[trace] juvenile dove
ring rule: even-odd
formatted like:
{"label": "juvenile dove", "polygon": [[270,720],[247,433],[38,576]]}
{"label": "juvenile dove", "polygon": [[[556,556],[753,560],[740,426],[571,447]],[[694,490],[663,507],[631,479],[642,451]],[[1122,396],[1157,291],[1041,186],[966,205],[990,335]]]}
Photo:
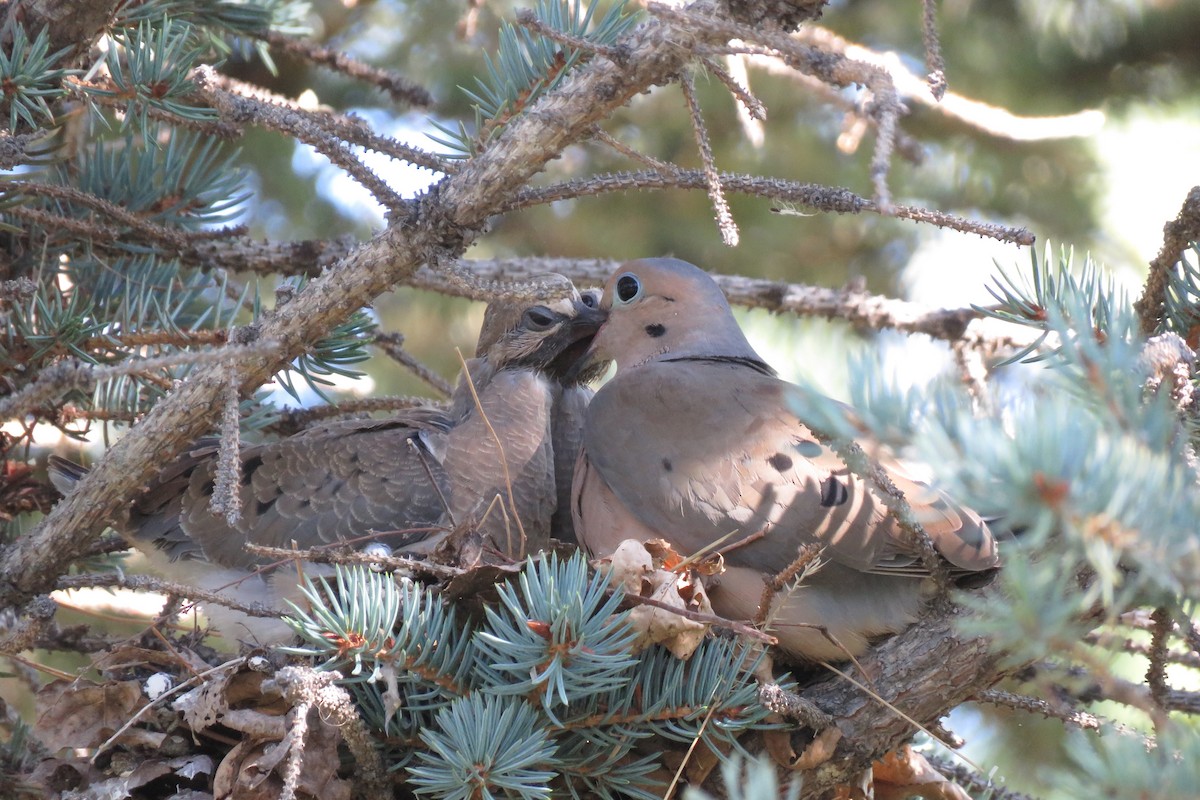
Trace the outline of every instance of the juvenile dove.
{"label": "juvenile dove", "polygon": [[[597,392],[587,411],[581,453],[575,470],[572,507],[579,540],[594,555],[607,555],[624,539],[665,538],[685,557],[711,546],[724,551],[725,572],[709,587],[713,610],[731,619],[766,620],[784,652],[799,660],[838,660],[861,653],[875,637],[898,632],[916,620],[928,576],[917,553],[880,499],[790,411],[789,396],[796,388],[778,377],[747,342],[717,284],[701,269],[680,260],[662,258],[632,261],[619,268],[606,284],[600,307],[609,314],[579,368],[591,358],[616,360],[617,375]],[[894,467],[888,471],[954,575],[991,571],[999,563],[993,536],[980,517]],[[801,547],[816,543],[824,563],[801,583],[776,593],[760,613],[766,581],[792,565]]]}
{"label": "juvenile dove", "polygon": [[[577,296],[548,303],[492,310],[482,333],[477,357],[467,363],[471,381],[462,376],[447,408],[414,408],[387,419],[349,420],[321,424],[279,441],[246,447],[241,452],[241,519],[235,528],[210,509],[218,442],[204,439],[167,468],[133,501],[115,527],[134,546],[146,554],[154,571],[174,580],[212,591],[225,590],[245,602],[286,610],[283,599],[299,599],[295,566],[262,571],[267,561],[246,551],[244,544],[306,548],[370,536],[394,551],[428,553],[441,541],[450,522],[479,522],[484,542],[514,558],[545,545],[558,500],[551,436],[555,402],[576,383],[566,374],[585,349],[602,319],[591,296],[588,303]],[[210,603],[205,610],[214,626],[227,636],[271,644],[289,640],[291,631],[278,619],[256,618]],[[64,459],[51,458],[52,482],[66,494],[87,470]],[[492,501],[498,494],[508,507],[508,475],[511,480],[513,500],[527,539],[520,540],[520,527]]]}

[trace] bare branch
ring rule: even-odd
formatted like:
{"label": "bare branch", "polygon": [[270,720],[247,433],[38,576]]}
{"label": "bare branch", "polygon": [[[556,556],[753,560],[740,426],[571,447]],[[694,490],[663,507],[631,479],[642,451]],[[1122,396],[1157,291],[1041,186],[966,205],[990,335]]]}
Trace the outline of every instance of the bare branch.
{"label": "bare branch", "polygon": [[382,350],[391,358],[409,370],[443,397],[449,397],[453,392],[453,386],[444,378],[425,365],[405,350],[403,346],[404,336],[398,333],[379,333],[373,338],[373,343]]}
{"label": "bare branch", "polygon": [[[623,172],[585,178],[544,187],[526,189],[503,208],[507,211],[579,197],[641,189],[689,189],[706,188],[707,184],[703,170],[679,170],[669,175],[658,172]],[[835,213],[882,212],[877,203],[863,198],[847,189],[773,178],[721,172],[719,179],[725,190],[758,196]],[[907,206],[892,206],[890,215],[995,239],[999,241],[1027,246],[1033,245],[1035,238],[1028,230],[968,219],[931,209]]]}
{"label": "bare branch", "polygon": [[1041,698],[1015,694],[1007,691],[996,689],[981,690],[973,699],[979,702],[1041,715],[1045,717],[1052,717],[1079,729],[1100,731],[1105,722],[1094,714],[1070,708],[1065,709],[1052,704]]}
{"label": "bare branch", "polygon": [[865,109],[876,121],[878,135],[870,169],[877,208],[880,214],[891,215],[893,208],[887,183],[898,118],[907,111],[898,98],[892,79],[887,72],[870,63],[847,58],[840,54],[818,51],[774,28],[758,29],[715,16],[691,5],[686,11],[651,1],[647,7],[650,12],[663,18],[686,21],[700,29],[727,40],[736,39],[761,45],[774,52],[794,69],[817,77],[827,83],[841,87],[862,84],[872,92],[872,99]]}
{"label": "bare branch", "polygon": [[930,93],[934,99],[939,101],[944,97],[947,87],[947,83],[945,75],[945,64],[942,56],[936,23],[937,17],[936,0],[922,0],[923,11],[922,20],[922,29],[927,75],[926,79]]}
{"label": "bare branch", "polygon": [[1200,241],[1200,185],[1190,190],[1176,218],[1165,225],[1163,245],[1156,256],[1150,263],[1150,268],[1142,294],[1135,304],[1144,334],[1155,333],[1162,318],[1171,273],[1187,248],[1192,244]]}
{"label": "bare branch", "polygon": [[[1105,119],[1104,112],[1092,110],[1066,115],[1047,117],[1025,117],[1016,115],[1005,109],[949,92],[939,99],[934,96],[926,79],[907,69],[895,54],[882,54],[851,42],[819,26],[806,26],[792,36],[797,40],[856,61],[870,64],[886,72],[896,88],[906,99],[914,101],[990,135],[1016,141],[1033,141],[1090,136],[1098,131]],[[762,63],[757,59],[751,58],[751,64]]]}
{"label": "bare branch", "polygon": [[109,587],[152,592],[186,598],[196,601],[210,602],[257,617],[279,617],[278,610],[256,603],[245,603],[228,594],[219,593],[147,575],[128,574],[114,572],[99,574],[67,575],[57,578],[55,588],[63,590],[97,587]]}
{"label": "bare branch", "polygon": [[426,89],[393,71],[372,66],[350,57],[341,51],[321,46],[311,41],[293,38],[270,30],[261,32],[258,36],[268,42],[271,46],[302,60],[321,65],[374,86],[389,94],[393,100],[419,107],[433,106],[434,99]]}
{"label": "bare branch", "polygon": [[351,152],[347,143],[325,131],[312,120],[311,116],[296,109],[251,97],[223,87],[231,84],[208,67],[199,67],[194,74],[199,96],[215,108],[225,120],[239,124],[252,123],[286,134],[315,148],[357,181],[373,195],[377,201],[393,212],[406,202]]}
{"label": "bare branch", "polygon": [[725,198],[716,166],[711,144],[695,92],[694,81],[689,73],[684,73],[680,79],[681,88],[688,108],[693,130],[701,157],[707,192],[714,209],[715,217],[724,244],[730,247],[736,247],[739,241],[739,233]]}

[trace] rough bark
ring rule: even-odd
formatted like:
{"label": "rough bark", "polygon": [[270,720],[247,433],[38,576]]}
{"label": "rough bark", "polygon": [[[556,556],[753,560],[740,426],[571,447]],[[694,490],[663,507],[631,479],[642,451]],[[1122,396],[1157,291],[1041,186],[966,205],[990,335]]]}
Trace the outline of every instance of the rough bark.
{"label": "rough bark", "polygon": [[[71,561],[99,535],[101,527],[131,492],[150,478],[159,466],[212,426],[223,388],[232,380],[245,392],[252,391],[353,311],[413,274],[419,266],[458,258],[485,227],[488,218],[509,203],[526,182],[569,145],[587,136],[593,125],[646,89],[670,81],[685,65],[698,42],[696,34],[673,23],[649,18],[620,41],[621,64],[598,56],[511,123],[489,147],[419,199],[407,203],[393,215],[388,228],[329,268],[292,300],[266,317],[247,338],[276,343],[273,354],[238,358],[231,348],[231,361],[200,367],[149,414],[114,446],[68,498],[64,499],[38,527],[18,540],[0,559],[0,605],[18,606],[33,595],[49,589]],[[701,0],[693,7],[714,14],[719,6],[712,0]]]}

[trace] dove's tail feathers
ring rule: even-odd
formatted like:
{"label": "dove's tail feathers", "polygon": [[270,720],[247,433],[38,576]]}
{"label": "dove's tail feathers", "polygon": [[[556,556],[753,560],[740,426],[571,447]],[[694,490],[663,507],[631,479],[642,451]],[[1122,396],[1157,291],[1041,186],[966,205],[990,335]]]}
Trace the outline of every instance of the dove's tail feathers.
{"label": "dove's tail feathers", "polygon": [[65,496],[71,492],[76,484],[87,474],[88,468],[59,456],[51,455],[48,462],[48,469],[50,481],[59,492]]}

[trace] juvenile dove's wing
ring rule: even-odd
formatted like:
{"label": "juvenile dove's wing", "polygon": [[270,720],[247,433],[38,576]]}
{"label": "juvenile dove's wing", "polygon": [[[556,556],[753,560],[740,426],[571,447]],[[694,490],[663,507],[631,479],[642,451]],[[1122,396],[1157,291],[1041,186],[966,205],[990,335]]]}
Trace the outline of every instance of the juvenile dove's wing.
{"label": "juvenile dove's wing", "polygon": [[[436,453],[452,422],[440,410],[417,410],[385,420],[352,420],[321,425],[280,441],[246,448],[242,450],[241,518],[235,531],[209,509],[215,469],[215,446],[191,455],[187,488],[173,509],[171,501],[160,503],[153,487],[130,508],[129,524],[135,538],[156,543],[173,558],[200,556],[221,566],[251,568],[262,561],[245,550],[244,543],[287,548],[293,541],[302,549],[367,535],[370,531],[391,532],[427,527],[442,516],[450,487],[446,473]],[[428,536],[427,530],[405,535],[380,538],[397,550]]]}
{"label": "juvenile dove's wing", "polygon": [[[550,421],[551,408],[560,387],[533,370],[505,370],[492,377],[487,390],[479,396],[479,406],[469,409],[448,436],[444,466],[451,477],[451,509],[455,523],[474,521],[486,540],[504,554],[515,559],[544,547],[549,537],[550,521],[557,501]],[[516,519],[511,518],[515,503]]]}
{"label": "juvenile dove's wing", "polygon": [[[209,439],[167,467],[133,503],[118,529],[149,556],[159,573],[211,590],[230,589],[241,599],[282,609],[282,599],[294,597],[297,583],[294,568],[256,574],[263,560],[246,552],[245,544],[311,547],[371,534],[402,552],[428,552],[445,534],[412,531],[395,537],[392,531],[445,526],[451,519],[475,518],[498,493],[511,491],[528,540],[522,542],[512,520],[498,513],[485,517],[484,533],[514,558],[545,543],[556,501],[550,415],[561,386],[576,380],[571,368],[588,346],[603,316],[577,296],[496,312],[481,336],[480,353],[470,364],[471,381],[463,379],[446,409],[414,409],[385,420],[333,421],[280,441],[245,448],[242,452],[242,517],[234,527],[210,510],[216,466],[216,444]],[[278,620],[256,621],[210,606],[214,624],[227,634],[240,635],[246,629],[261,642],[283,641],[290,633]],[[83,468],[61,461],[51,466],[55,483],[65,492],[86,472]]]}
{"label": "juvenile dove's wing", "polygon": [[551,421],[557,503],[551,522],[551,536],[558,541],[577,545],[578,540],[573,523],[571,505],[573,474],[582,444],[584,423],[587,409],[594,392],[586,386],[572,386],[563,389],[553,409]]}
{"label": "juvenile dove's wing", "polygon": [[[158,549],[168,560],[203,560],[227,568],[253,568],[264,561],[244,550],[245,543],[286,548],[293,542],[304,549],[367,534],[371,531],[389,532],[427,526],[441,517],[450,486],[437,452],[450,427],[450,419],[438,409],[413,409],[392,419],[339,421],[317,426],[283,440],[244,448],[241,453],[241,519],[235,529],[210,509],[216,466],[216,440],[203,440],[170,465],[132,503],[117,528],[138,547]],[[50,466],[61,488],[66,488],[83,473],[59,459]],[[401,548],[428,536],[425,531],[383,538],[391,546]]]}

